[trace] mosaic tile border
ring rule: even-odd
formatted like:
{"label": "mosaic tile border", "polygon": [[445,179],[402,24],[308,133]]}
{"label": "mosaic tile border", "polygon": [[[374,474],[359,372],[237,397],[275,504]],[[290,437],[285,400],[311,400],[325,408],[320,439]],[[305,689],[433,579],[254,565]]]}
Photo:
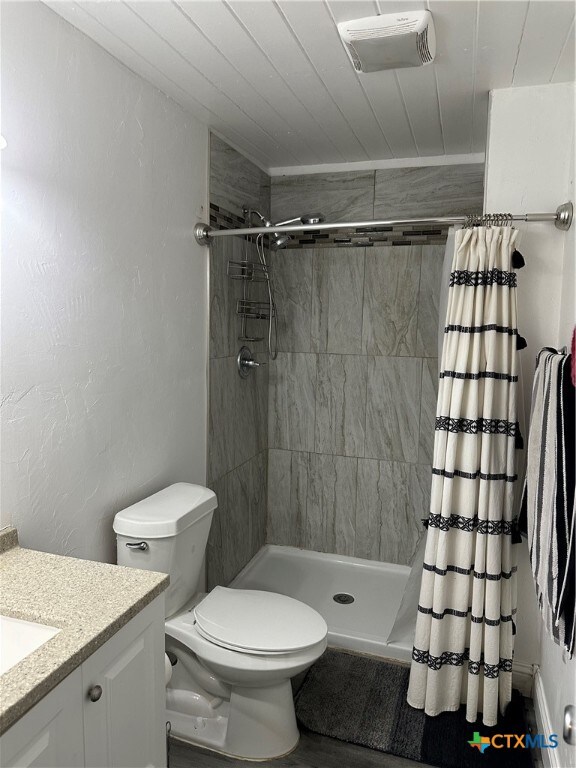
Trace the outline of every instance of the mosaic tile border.
{"label": "mosaic tile border", "polygon": [[[428,226],[416,225],[412,226],[401,225],[395,226],[361,230],[343,227],[330,233],[319,231],[310,231],[303,237],[294,237],[286,247],[288,249],[348,247],[371,247],[376,245],[387,246],[402,246],[414,244],[422,245],[442,244],[446,242],[449,226],[432,225]],[[246,220],[212,203],[210,203],[210,226],[216,229],[233,229],[247,227]]]}

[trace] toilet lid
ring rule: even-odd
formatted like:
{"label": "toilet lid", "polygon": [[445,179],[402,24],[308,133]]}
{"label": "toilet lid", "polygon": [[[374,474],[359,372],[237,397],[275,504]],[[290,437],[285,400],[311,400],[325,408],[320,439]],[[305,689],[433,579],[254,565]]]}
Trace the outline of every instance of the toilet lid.
{"label": "toilet lid", "polygon": [[287,653],[305,649],[323,640],[328,632],[326,622],[314,609],[299,601],[280,594],[264,591],[232,589],[223,587],[215,587],[194,609],[197,631],[207,639],[219,645],[245,652],[266,653]]}

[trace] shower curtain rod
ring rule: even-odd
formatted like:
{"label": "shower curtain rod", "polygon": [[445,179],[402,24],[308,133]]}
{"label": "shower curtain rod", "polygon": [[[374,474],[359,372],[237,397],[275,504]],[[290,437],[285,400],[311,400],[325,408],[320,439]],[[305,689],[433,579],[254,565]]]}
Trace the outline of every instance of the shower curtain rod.
{"label": "shower curtain rod", "polygon": [[239,235],[243,236],[287,232],[313,232],[343,229],[363,229],[404,225],[466,225],[471,226],[484,223],[498,223],[503,224],[514,221],[533,222],[553,222],[559,230],[568,230],[572,224],[573,214],[573,207],[572,202],[566,202],[558,207],[555,213],[509,214],[472,215],[462,216],[404,219],[380,220],[310,224],[298,224],[285,226],[251,227],[236,229],[214,229],[208,225],[201,222],[197,223],[194,229],[194,234],[198,243],[207,245],[215,238]]}

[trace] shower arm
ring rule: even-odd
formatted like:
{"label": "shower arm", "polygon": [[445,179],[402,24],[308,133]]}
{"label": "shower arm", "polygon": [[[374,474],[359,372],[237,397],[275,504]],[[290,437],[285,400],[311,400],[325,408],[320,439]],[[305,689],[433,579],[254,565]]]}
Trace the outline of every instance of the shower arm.
{"label": "shower arm", "polygon": [[416,225],[455,225],[472,226],[480,224],[506,224],[514,221],[531,222],[553,222],[558,229],[566,231],[571,227],[573,216],[573,207],[572,202],[566,202],[558,207],[555,213],[500,214],[456,216],[425,218],[378,220],[350,222],[336,222],[332,223],[275,225],[264,227],[249,227],[237,229],[214,229],[208,225],[201,222],[197,223],[194,229],[195,238],[199,244],[208,245],[215,238],[239,235],[239,236],[280,233],[287,232],[311,232],[347,229],[371,229],[382,227]]}

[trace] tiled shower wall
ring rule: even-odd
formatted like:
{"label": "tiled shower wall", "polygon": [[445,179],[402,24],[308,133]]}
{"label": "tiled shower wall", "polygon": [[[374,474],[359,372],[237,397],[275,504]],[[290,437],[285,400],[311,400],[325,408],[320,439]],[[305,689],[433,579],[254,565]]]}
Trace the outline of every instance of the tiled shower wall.
{"label": "tiled shower wall", "polygon": [[[227,277],[228,260],[240,261],[246,254],[251,261],[258,260],[254,248],[242,238],[233,237],[216,240],[210,250],[210,287],[208,485],[218,496],[218,505],[211,528],[207,551],[207,581],[209,589],[218,584],[226,585],[250,559],[265,542],[267,506],[267,429],[268,367],[264,366],[247,379],[241,379],[237,373],[236,356],[242,343],[238,341],[240,321],[235,312],[236,300],[242,296],[242,284]],[[270,185],[269,176],[216,137],[211,136],[210,170],[211,223],[221,216],[242,218],[242,206],[246,204],[260,210],[265,215],[269,215]],[[262,360],[264,347],[262,342],[249,345],[256,356]],[[264,329],[261,324],[249,326],[248,330],[262,336]],[[251,297],[260,298],[253,290],[262,291],[264,285],[250,286]]]}
{"label": "tiled shower wall", "polygon": [[[294,238],[290,248],[271,255],[279,312],[279,359],[242,381],[236,371],[239,324],[234,308],[242,286],[225,274],[228,260],[257,259],[253,246],[240,238],[217,239],[210,253],[210,354],[208,479],[219,500],[207,550],[208,586],[228,583],[265,541],[392,562],[411,563],[428,505],[436,396],[438,300],[445,228],[397,227],[378,233],[375,245],[363,234],[308,235]],[[275,220],[320,210],[330,222],[477,213],[482,211],[483,167],[479,164],[274,178],[270,177],[213,135],[211,149],[211,225],[218,227],[242,226],[242,205],[252,206]],[[264,343],[249,344],[259,360],[266,361]],[[250,286],[251,297],[265,299],[264,286]],[[264,336],[265,324],[254,324],[248,331]]]}
{"label": "tiled shower wall", "polygon": [[[392,245],[329,247],[319,239],[314,247],[276,252],[272,259],[280,321],[278,360],[270,366],[268,456],[268,542],[410,565],[422,530],[421,518],[427,515],[436,403],[438,299],[444,237],[406,230],[389,234]],[[272,180],[272,218],[276,219],[319,210],[331,221],[424,217],[482,212],[483,165],[461,165],[278,178]]]}

